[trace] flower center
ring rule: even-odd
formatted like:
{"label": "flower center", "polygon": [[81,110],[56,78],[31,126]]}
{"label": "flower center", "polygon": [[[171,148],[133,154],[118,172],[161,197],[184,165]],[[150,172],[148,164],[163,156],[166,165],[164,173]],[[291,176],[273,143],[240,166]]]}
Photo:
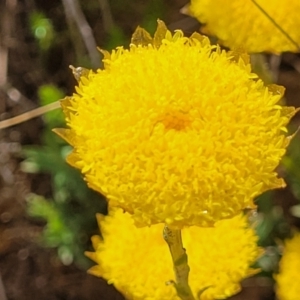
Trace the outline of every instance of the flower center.
{"label": "flower center", "polygon": [[166,129],[172,129],[179,130],[177,131],[183,130],[190,124],[190,120],[189,115],[187,112],[178,111],[176,110],[173,110],[166,112],[163,116],[161,121],[164,125]]}

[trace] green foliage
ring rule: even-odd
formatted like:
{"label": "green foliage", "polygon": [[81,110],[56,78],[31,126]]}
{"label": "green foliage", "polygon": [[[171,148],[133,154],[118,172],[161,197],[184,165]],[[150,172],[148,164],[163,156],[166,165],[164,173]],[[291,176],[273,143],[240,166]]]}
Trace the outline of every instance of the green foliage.
{"label": "green foliage", "polygon": [[106,213],[106,204],[104,198],[87,187],[79,172],[66,164],[65,159],[66,153],[70,150],[68,146],[61,146],[56,144],[53,148],[51,145],[26,147],[23,151],[26,159],[22,164],[22,169],[27,172],[36,173],[42,172],[50,174],[52,179],[53,199],[47,199],[41,196],[33,194],[28,197],[28,214],[31,216],[44,219],[46,223],[42,238],[43,243],[49,247],[57,247],[59,256],[63,263],[68,264],[74,261],[84,267],[88,266],[87,261],[82,254],[88,247],[88,242],[91,235],[97,233],[97,226],[95,216],[97,212]]}
{"label": "green foliage", "polygon": [[44,14],[45,13],[35,11],[35,12],[31,13],[29,19],[30,26],[32,33],[37,41],[39,46],[42,51],[45,51],[49,49],[55,37],[55,33],[51,20],[47,18]]}
{"label": "green foliage", "polygon": [[[63,99],[65,95],[64,95],[63,91],[54,85],[52,84],[47,84],[40,86],[38,89],[38,96],[40,100],[40,104],[43,106],[54,102]],[[64,116],[62,110],[56,110],[48,112],[44,115],[44,117],[46,122],[45,123],[49,128],[53,128],[55,126],[60,126],[64,124]]]}
{"label": "green foliage", "polygon": [[164,15],[165,6],[163,1],[157,0],[152,0],[154,1],[150,1],[144,13],[143,23],[142,21],[141,27],[145,29],[153,35],[157,27],[157,19],[163,19]]}
{"label": "green foliage", "polygon": [[[262,269],[262,274],[272,277],[272,274],[277,271],[278,265],[281,255],[281,242],[287,238],[291,237],[292,233],[290,222],[283,213],[282,207],[274,204],[274,199],[276,196],[276,191],[269,191],[258,197],[256,201],[258,205],[259,214],[257,219],[255,228],[259,237],[259,245],[265,248],[266,250],[258,261],[258,267]],[[289,146],[287,154],[283,157],[280,168],[281,176],[284,176],[289,188],[296,200],[300,201],[300,141],[296,135]],[[291,207],[290,212],[294,217],[300,217],[300,204]],[[291,132],[295,132],[295,129],[291,129]]]}
{"label": "green foliage", "polygon": [[274,191],[268,191],[256,198],[256,202],[258,206],[258,213],[251,221],[254,225],[254,227],[259,238],[258,245],[265,250],[257,262],[255,266],[256,268],[260,268],[262,272],[261,272],[260,276],[267,276],[271,278],[273,273],[277,270],[278,266],[278,262],[281,256],[280,251],[278,244],[279,239],[283,239],[290,235],[290,228],[283,215],[282,209],[278,206],[274,206],[273,202],[274,196]]}
{"label": "green foliage", "polygon": [[[50,130],[51,128],[62,125],[62,116],[53,110],[45,119],[47,125],[43,134],[43,146],[30,146],[22,148],[25,159],[21,165],[22,170],[29,173],[45,173],[51,175],[52,193],[52,198],[48,199],[40,195],[32,194],[28,196],[28,204],[27,211],[30,216],[44,220],[46,223],[41,239],[42,243],[48,247],[56,247],[61,260],[65,265],[74,262],[85,268],[90,265],[90,261],[84,257],[84,251],[90,247],[88,246],[91,235],[98,233],[98,229],[95,216],[96,213],[106,213],[106,202],[104,197],[88,188],[79,171],[73,168],[66,163],[65,159],[67,155],[71,151],[71,147],[67,145]],[[48,85],[40,87],[39,94],[43,104],[49,103],[63,97],[62,92],[54,86]]]}
{"label": "green foliage", "polygon": [[291,190],[293,193],[296,199],[300,200],[300,145],[299,132],[290,143],[287,155],[283,158],[282,163],[283,166],[287,175],[286,179],[291,188]]}
{"label": "green foliage", "polygon": [[105,48],[107,50],[111,50],[121,45],[128,44],[128,39],[125,35],[121,27],[117,26],[115,26],[110,30],[109,35],[109,37],[106,43]]}

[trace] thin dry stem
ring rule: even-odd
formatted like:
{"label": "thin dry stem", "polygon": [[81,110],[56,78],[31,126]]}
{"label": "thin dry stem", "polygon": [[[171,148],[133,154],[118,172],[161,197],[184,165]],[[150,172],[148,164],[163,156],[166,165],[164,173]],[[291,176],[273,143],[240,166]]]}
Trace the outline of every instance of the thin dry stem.
{"label": "thin dry stem", "polygon": [[50,104],[40,107],[37,108],[30,111],[17,116],[3,121],[0,121],[0,129],[2,129],[16,125],[29,120],[36,117],[40,116],[50,111],[60,108],[60,103],[61,102],[57,101]]}
{"label": "thin dry stem", "polygon": [[108,0],[98,0],[100,5],[101,12],[102,14],[104,31],[107,33],[109,33],[114,27],[115,26],[111,11],[110,6]]}
{"label": "thin dry stem", "polygon": [[84,42],[90,58],[92,65],[96,68],[100,66],[100,55],[97,49],[96,41],[95,41],[92,30],[87,21],[82,11],[78,1],[76,0],[62,0],[66,14],[71,16],[75,22],[77,26],[82,38]]}

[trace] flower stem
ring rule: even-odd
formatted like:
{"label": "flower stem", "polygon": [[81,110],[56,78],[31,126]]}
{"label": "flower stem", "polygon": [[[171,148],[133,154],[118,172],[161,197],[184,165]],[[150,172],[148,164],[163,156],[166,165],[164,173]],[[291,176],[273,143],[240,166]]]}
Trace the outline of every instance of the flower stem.
{"label": "flower stem", "polygon": [[183,300],[195,300],[190,287],[188,283],[188,278],[190,269],[188,265],[188,257],[182,243],[181,232],[180,230],[175,230],[171,229],[166,225],[165,225],[163,233],[164,238],[167,243],[169,247],[173,262],[174,269],[176,280],[174,284],[177,292],[178,297]]}

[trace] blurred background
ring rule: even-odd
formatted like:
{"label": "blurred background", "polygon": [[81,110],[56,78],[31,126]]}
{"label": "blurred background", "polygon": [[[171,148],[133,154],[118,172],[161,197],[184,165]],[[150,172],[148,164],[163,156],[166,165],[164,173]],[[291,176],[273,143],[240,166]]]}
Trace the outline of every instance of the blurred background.
{"label": "blurred background", "polygon": [[[64,126],[63,116],[59,108],[41,116],[0,130],[0,277],[0,296],[13,300],[41,299],[46,300],[88,300],[93,299],[110,300],[124,299],[114,288],[101,279],[90,276],[85,272],[93,263],[83,256],[83,251],[91,250],[90,237],[98,231],[95,219],[95,212],[107,213],[105,199],[87,188],[79,173],[64,162],[71,148],[52,133],[50,129]],[[163,1],[157,0],[134,1],[130,0],[53,0],[49,1],[33,0],[0,0],[0,121],[8,119],[42,106],[53,103],[67,95],[72,95],[76,82],[68,65],[95,69],[101,67],[101,55],[96,46],[108,50],[120,45],[128,46],[131,34],[139,24],[153,34],[157,18],[163,19],[171,30],[181,29],[188,35],[199,29],[201,25],[194,19],[180,13],[180,9],[189,2],[184,0]],[[282,247],[282,240],[290,236],[294,227],[300,227],[300,138],[298,133],[292,143],[278,170],[288,183],[285,189],[266,193],[257,199],[259,213],[253,217],[260,239],[259,244],[267,249],[257,264],[263,271],[255,277],[245,280],[242,292],[230,299],[275,300],[272,275],[277,269]],[[287,53],[280,57],[265,55],[252,56],[253,67],[268,84],[272,81],[287,87],[284,101],[289,105],[300,106],[300,55]],[[290,132],[294,132],[299,127],[299,115],[291,121]]]}

